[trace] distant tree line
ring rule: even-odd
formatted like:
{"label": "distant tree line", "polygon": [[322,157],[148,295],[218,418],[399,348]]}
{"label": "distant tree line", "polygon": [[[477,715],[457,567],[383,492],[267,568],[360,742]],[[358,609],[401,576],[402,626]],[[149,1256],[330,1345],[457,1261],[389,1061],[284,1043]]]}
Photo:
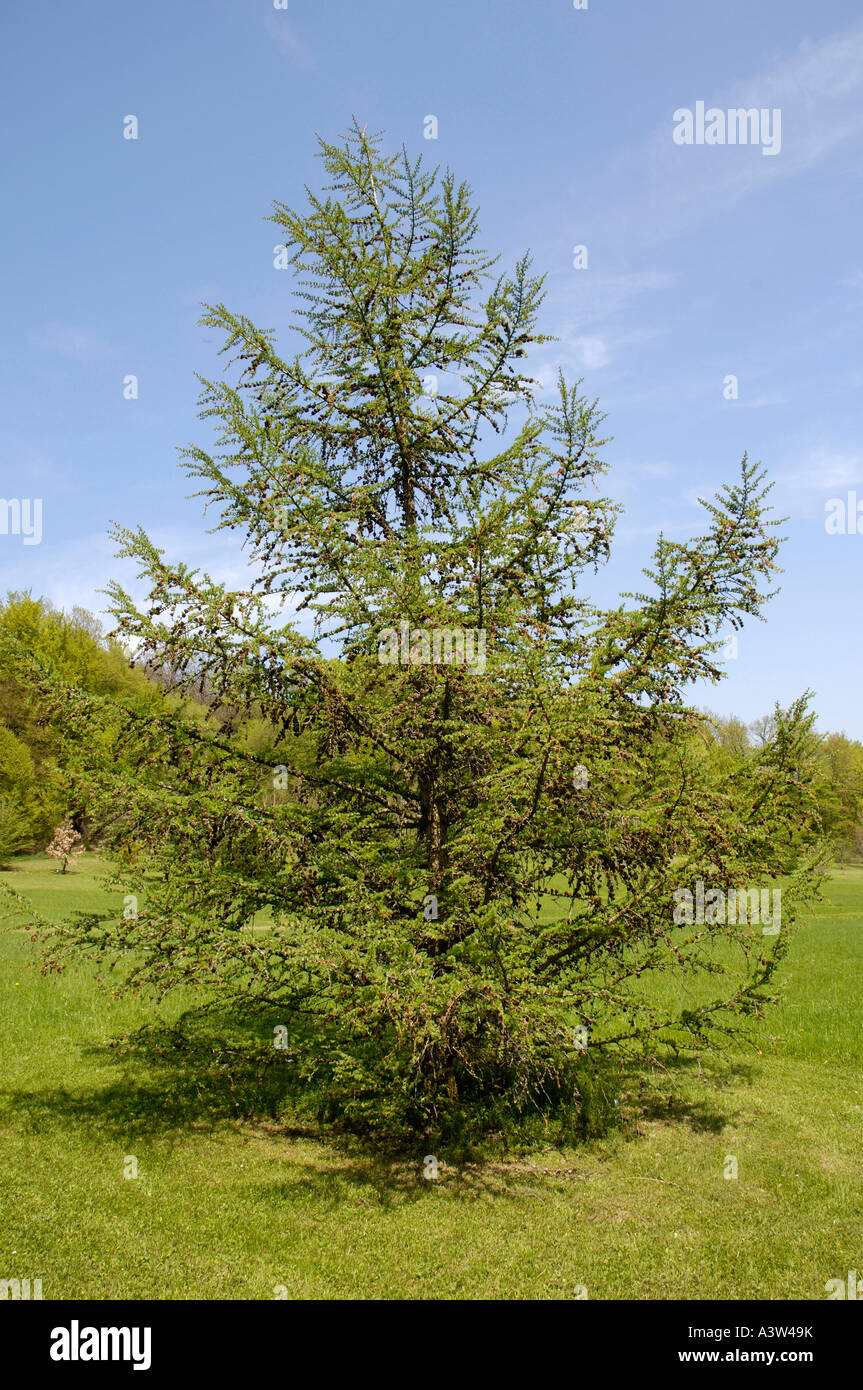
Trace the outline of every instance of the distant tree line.
{"label": "distant tree line", "polygon": [[[86,802],[73,791],[76,756],[75,745],[65,738],[60,721],[54,721],[34,701],[32,691],[0,657],[0,841],[9,849],[45,849],[58,825],[70,815],[76,828],[90,838],[99,829],[88,822]],[[47,598],[34,598],[28,593],[10,592],[0,606],[0,634],[9,634],[36,656],[43,658],[60,678],[81,690],[106,697],[131,701],[143,708],[155,708],[162,697],[154,683],[131,663],[128,655],[118,643],[103,636],[98,620],[89,611],[75,606],[69,614],[58,611]]]}
{"label": "distant tree line", "polygon": [[[302,760],[302,742],[275,728],[267,719],[233,708],[212,709],[214,697],[205,677],[177,695],[175,677],[169,666],[137,664],[118,642],[104,635],[97,617],[78,605],[68,613],[57,610],[49,600],[11,591],[0,605],[0,625],[35,654],[45,657],[59,676],[86,692],[132,702],[144,712],[167,704],[184,706],[186,715],[215,718],[222,728],[238,732],[248,750],[277,764],[281,749]],[[89,843],[102,837],[108,827],[91,822],[86,801],[74,792],[75,754],[58,725],[50,723],[0,657],[0,842],[5,832],[9,849],[33,850],[45,848],[58,824],[68,815]],[[811,735],[808,763],[824,832],[833,840],[840,863],[863,859],[863,744],[839,732]],[[772,737],[774,720],[769,714],[748,724],[736,716],[722,716],[709,711],[703,735],[705,753],[722,773],[749,758]],[[285,798],[285,788],[270,792],[270,800]]]}
{"label": "distant tree line", "polygon": [[[79,690],[137,708],[142,714],[163,709],[181,710],[186,718],[203,724],[208,716],[221,730],[238,731],[246,749],[278,763],[277,732],[267,721],[229,707],[213,710],[213,695],[204,677],[183,694],[176,693],[176,675],[167,664],[152,665],[135,660],[118,642],[103,634],[100,622],[90,611],[76,605],[69,613],[58,610],[50,600],[11,590],[0,604],[0,638],[8,633],[33,655],[44,660],[54,676]],[[33,689],[14,672],[0,644],[0,867],[16,852],[45,850],[57,830],[67,819],[88,844],[113,841],[112,823],[95,817],[80,776],[85,771],[76,740],[70,739],[58,712],[54,718],[34,701]],[[122,759],[121,748],[110,750]],[[284,798],[282,790],[269,795]]]}
{"label": "distant tree line", "polygon": [[[835,843],[837,859],[841,862],[863,859],[863,744],[839,732],[813,733],[809,736],[808,763],[824,833]],[[710,755],[725,766],[748,759],[771,738],[775,722],[772,716],[765,716],[748,724],[734,716],[722,716],[709,712],[708,732],[712,742]]]}

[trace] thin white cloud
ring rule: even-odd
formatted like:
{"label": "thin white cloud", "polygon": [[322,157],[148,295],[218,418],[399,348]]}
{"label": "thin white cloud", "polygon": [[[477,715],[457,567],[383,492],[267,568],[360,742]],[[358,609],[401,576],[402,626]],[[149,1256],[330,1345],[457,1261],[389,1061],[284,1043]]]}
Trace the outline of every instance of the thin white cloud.
{"label": "thin white cloud", "polygon": [[608,347],[601,337],[581,335],[572,339],[568,345],[573,359],[578,367],[590,370],[594,370],[606,366],[611,359]]}
{"label": "thin white cloud", "polygon": [[270,12],[265,21],[265,27],[272,38],[295,63],[306,69],[312,69],[315,65],[311,48],[304,41],[300,39],[287,19],[287,11]]}
{"label": "thin white cloud", "polygon": [[88,330],[74,325],[55,323],[49,323],[44,330],[30,335],[30,343],[43,351],[57,354],[71,360],[88,365],[115,359],[118,354],[117,348]]}
{"label": "thin white cloud", "polygon": [[634,471],[646,474],[651,477],[665,477],[671,475],[676,471],[674,467],[671,463],[664,461],[659,461],[655,462],[645,462],[634,465]]}
{"label": "thin white cloud", "polygon": [[3,576],[3,590],[31,591],[34,597],[46,597],[57,607],[69,612],[75,604],[101,614],[105,603],[104,597],[97,592],[116,571],[111,569],[113,545],[103,532],[86,535],[69,544],[59,544],[52,538],[53,520],[50,508],[45,508],[42,542],[37,546],[4,553]]}
{"label": "thin white cloud", "polygon": [[[623,154],[608,173],[614,187],[626,186],[629,191],[622,202],[612,191],[603,206],[603,232],[638,225],[641,242],[655,244],[678,236],[781,180],[793,178],[844,149],[863,141],[863,22],[818,41],[804,40],[790,56],[778,58],[773,66],[724,90],[704,90],[677,85],[668,94],[667,112],[647,144]],[[742,107],[781,111],[782,149],[773,157],[765,158],[759,145],[675,145],[673,113],[678,108],[692,109],[699,100],[723,110]]]}
{"label": "thin white cloud", "polygon": [[642,295],[667,289],[674,283],[675,277],[670,271],[654,269],[615,272],[588,268],[584,270],[557,273],[548,277],[549,287],[553,292],[555,305],[562,305],[577,312],[580,319],[587,323],[619,315],[630,306],[633,301]]}
{"label": "thin white cloud", "polygon": [[863,453],[852,450],[836,452],[823,448],[809,452],[802,467],[787,475],[783,480],[786,486],[798,490],[823,492],[827,490],[852,488],[863,483]]}
{"label": "thin white cloud", "polygon": [[[7,545],[3,552],[3,590],[32,590],[34,597],[45,596],[58,608],[68,612],[76,604],[100,616],[107,631],[112,623],[104,591],[111,580],[117,581],[139,605],[147,598],[147,585],[136,577],[137,564],[116,558],[116,544],[107,532],[97,532],[69,541],[53,541],[51,530],[51,512],[46,510],[42,544],[31,547]],[[147,529],[150,538],[169,563],[181,560],[231,589],[248,591],[256,573],[245,563],[237,540],[208,534],[203,523],[200,529]],[[299,593],[265,596],[264,607],[287,622],[301,600]]]}
{"label": "thin white cloud", "polygon": [[635,272],[611,272],[573,271],[571,275],[559,274],[549,277],[553,298],[554,316],[548,321],[556,340],[535,351],[531,371],[545,393],[555,393],[558,369],[570,376],[607,367],[621,351],[656,337],[661,331],[655,328],[634,328],[621,321],[636,299],[645,294],[662,291],[673,285],[674,277],[670,272],[652,269]]}

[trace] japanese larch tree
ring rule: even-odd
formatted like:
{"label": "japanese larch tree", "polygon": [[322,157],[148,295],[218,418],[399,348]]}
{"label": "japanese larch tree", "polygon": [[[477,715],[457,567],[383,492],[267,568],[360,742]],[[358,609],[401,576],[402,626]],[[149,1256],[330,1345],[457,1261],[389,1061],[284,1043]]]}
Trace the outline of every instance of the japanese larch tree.
{"label": "japanese larch tree", "polygon": [[[143,610],[113,585],[117,634],[182,688],[207,692],[207,722],[169,708],[150,714],[57,685],[43,665],[30,678],[89,756],[89,793],[112,829],[125,884],[143,893],[138,915],[81,919],[58,943],[120,963],[132,987],[197,987],[209,1006],[259,1024],[272,1055],[274,1027],[286,1041],[280,1055],[341,1122],[426,1135],[470,1113],[476,1117],[575,1104],[587,1059],[703,1048],[742,1029],[763,1010],[796,908],[817,880],[818,853],[805,700],[777,715],[770,739],[724,776],[709,758],[684,692],[696,679],[718,680],[720,636],[760,613],[777,565],[776,521],[768,518],[763,475],[745,459],[737,479],[706,505],[703,533],[686,542],[659,538],[646,593],[624,595],[611,611],[598,611],[584,590],[585,575],[609,558],[616,506],[599,492],[602,414],[562,377],[550,393],[528,376],[544,289],[526,257],[504,276],[477,246],[477,218],[468,187],[397,155],[356,125],[341,143],[320,145],[330,184],[300,212],[276,203],[273,218],[299,285],[301,352],[282,357],[274,334],[217,304],[202,321],[223,336],[229,379],[203,380],[202,417],[218,422],[216,444],[183,452],[220,529],[237,530],[248,548],[249,587],[237,592],[157,550],[143,531],[118,531],[122,556],[136,560],[151,592]],[[675,922],[674,891],[681,885],[749,886],[783,878],[783,930],[768,936],[749,922]],[[250,748],[243,722],[253,717],[273,731],[269,750]],[[481,638],[483,660],[459,660],[458,634]]]}

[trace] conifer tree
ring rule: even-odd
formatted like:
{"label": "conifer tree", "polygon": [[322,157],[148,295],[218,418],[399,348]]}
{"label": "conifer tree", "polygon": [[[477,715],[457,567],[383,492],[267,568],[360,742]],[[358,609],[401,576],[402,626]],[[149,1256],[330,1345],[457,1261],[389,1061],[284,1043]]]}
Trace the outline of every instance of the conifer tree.
{"label": "conifer tree", "polygon": [[[176,712],[146,713],[57,685],[44,663],[30,678],[78,742],[90,747],[90,794],[111,820],[127,883],[149,871],[145,905],[135,918],[86,918],[61,941],[124,963],[131,986],[202,986],[212,1007],[287,1033],[284,1059],[344,1122],[406,1134],[576,1101],[587,1060],[703,1048],[746,1029],[767,1002],[796,908],[814,890],[820,860],[805,699],[777,715],[770,739],[726,773],[700,752],[699,717],[684,704],[687,686],[720,677],[720,634],[763,612],[779,545],[763,473],[744,458],[738,478],[706,505],[703,533],[686,542],[659,538],[645,593],[627,594],[608,612],[589,602],[584,580],[609,557],[617,506],[600,493],[603,414],[561,375],[551,401],[528,374],[544,289],[527,256],[505,275],[477,245],[477,215],[468,186],[385,149],[356,123],[341,143],[320,142],[329,184],[299,212],[277,202],[272,216],[298,280],[302,352],[281,356],[274,334],[218,303],[202,321],[222,336],[226,379],[202,380],[202,416],[218,425],[215,445],[186,448],[186,465],[215,516],[216,528],[238,531],[250,551],[250,585],[239,592],[164,556],[140,529],[118,531],[121,555],[137,561],[151,595],[142,611],[118,584],[111,587],[118,635],[184,689],[209,689],[212,717],[206,728]],[[675,891],[698,881],[725,889],[770,883],[784,876],[782,931],[767,936],[753,923],[674,921]],[[238,731],[249,716],[269,722],[279,749],[275,766],[248,748]]]}

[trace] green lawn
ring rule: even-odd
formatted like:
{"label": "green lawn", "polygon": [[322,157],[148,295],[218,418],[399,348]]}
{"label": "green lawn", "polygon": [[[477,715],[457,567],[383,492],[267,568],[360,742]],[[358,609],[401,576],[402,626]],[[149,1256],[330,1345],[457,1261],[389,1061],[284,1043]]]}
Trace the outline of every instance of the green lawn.
{"label": "green lawn", "polygon": [[[117,1057],[109,1039],[145,1020],[142,1006],[105,996],[85,970],[45,977],[26,931],[0,934],[0,1164],[0,1278],[42,1278],[44,1298],[270,1299],[281,1285],[289,1298],[570,1298],[580,1284],[592,1299],[825,1298],[824,1282],[863,1265],[863,869],[837,870],[819,911],[798,931],[786,966],[787,998],[764,1027],[764,1055],[749,1054],[700,1073],[691,1067],[620,1096],[624,1129],[571,1152],[549,1149],[518,1160],[454,1167],[442,1153],[439,1180],[424,1180],[422,1162],[393,1164],[335,1147],[274,1122],[242,1119],[226,1071],[196,1080],[173,1066]],[[65,877],[44,857],[20,860],[1,878],[48,915],[120,900],[99,885],[105,868],[90,855]],[[737,1180],[722,1176],[728,1155],[737,1158]],[[137,1159],[138,1178],[123,1177],[129,1157]]]}

